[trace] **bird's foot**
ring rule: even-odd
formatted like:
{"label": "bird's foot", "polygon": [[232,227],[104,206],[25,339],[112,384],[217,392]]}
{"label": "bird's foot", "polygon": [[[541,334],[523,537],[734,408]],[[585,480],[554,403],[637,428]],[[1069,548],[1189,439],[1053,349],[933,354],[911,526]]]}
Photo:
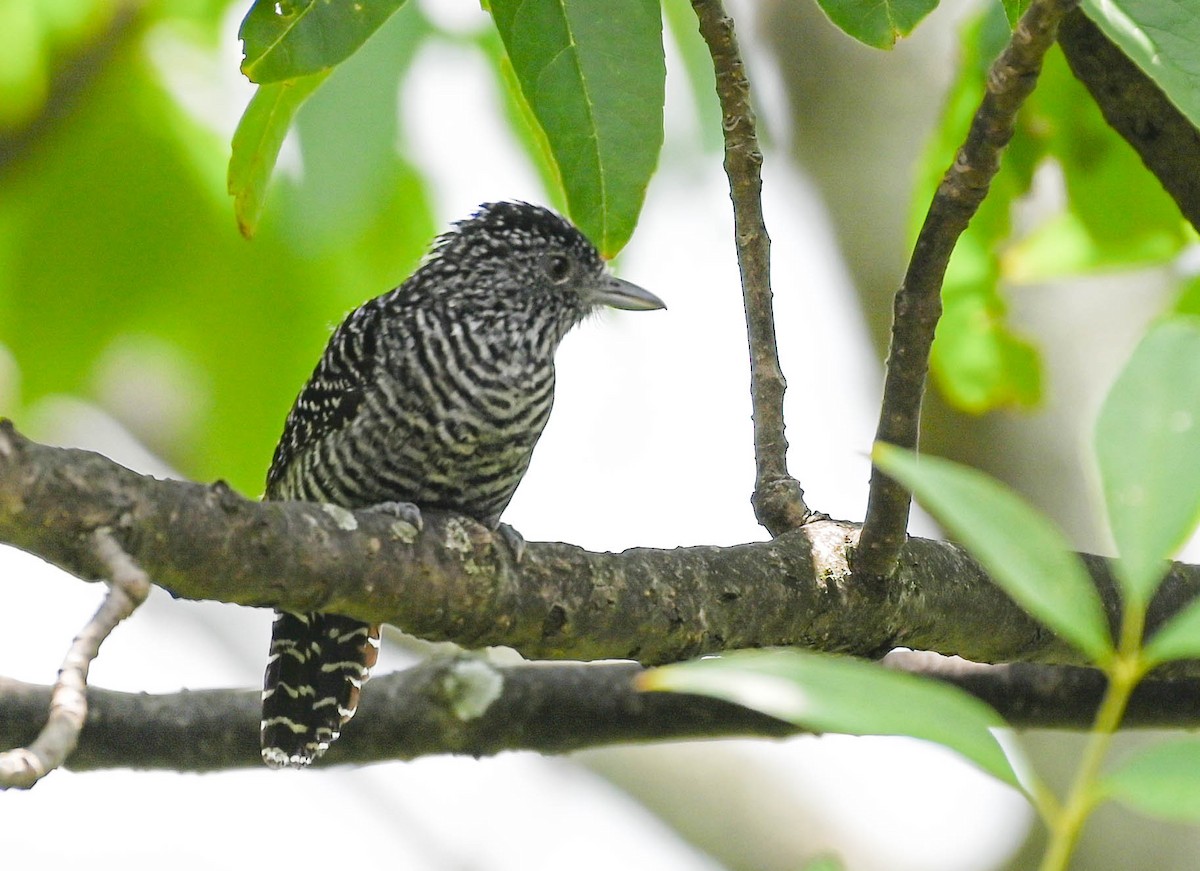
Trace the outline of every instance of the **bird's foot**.
{"label": "bird's foot", "polygon": [[500,523],[496,531],[509,547],[514,557],[514,561],[519,564],[521,561],[526,548],[526,542],[522,535],[514,528],[508,524]]}
{"label": "bird's foot", "polygon": [[363,510],[374,513],[387,514],[411,525],[419,533],[423,528],[423,518],[419,507],[412,502],[388,501],[370,506]]}

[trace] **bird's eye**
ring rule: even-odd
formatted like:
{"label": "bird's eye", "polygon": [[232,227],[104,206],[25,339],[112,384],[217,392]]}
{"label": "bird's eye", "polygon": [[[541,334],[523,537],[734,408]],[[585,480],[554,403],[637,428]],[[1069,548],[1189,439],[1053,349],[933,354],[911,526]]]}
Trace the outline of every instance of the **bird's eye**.
{"label": "bird's eye", "polygon": [[550,280],[556,284],[561,284],[567,281],[571,277],[572,271],[570,260],[566,257],[560,254],[555,254],[547,257],[544,265],[546,273]]}

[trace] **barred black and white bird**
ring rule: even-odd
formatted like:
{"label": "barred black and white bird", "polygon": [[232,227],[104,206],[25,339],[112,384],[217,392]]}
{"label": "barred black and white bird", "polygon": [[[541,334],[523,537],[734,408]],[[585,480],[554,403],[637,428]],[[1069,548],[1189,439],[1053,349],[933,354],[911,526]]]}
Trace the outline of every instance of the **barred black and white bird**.
{"label": "barred black and white bird", "polygon": [[[664,308],[662,301],[644,289],[611,275],[595,248],[575,226],[549,210],[522,202],[490,203],[437,239],[426,260],[403,284],[355,309],[334,332],[316,369],[294,403],[270,467],[265,498],[319,501],[353,509],[382,505],[419,517],[419,508],[456,510],[494,529],[526,470],[551,410],[555,382],[554,353],[568,330],[601,305],[638,311]],[[261,743],[263,760],[272,767],[308,765],[324,752],[356,709],[360,689],[377,657],[380,627],[337,615],[278,613],[265,678]]]}

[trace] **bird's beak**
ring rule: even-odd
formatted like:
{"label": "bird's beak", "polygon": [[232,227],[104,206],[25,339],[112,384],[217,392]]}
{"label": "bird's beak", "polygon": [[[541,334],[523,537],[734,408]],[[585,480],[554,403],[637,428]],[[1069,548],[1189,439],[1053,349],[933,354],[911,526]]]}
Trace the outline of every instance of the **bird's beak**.
{"label": "bird's beak", "polygon": [[624,310],[645,311],[666,308],[666,304],[654,294],[637,285],[607,274],[588,294],[589,302]]}

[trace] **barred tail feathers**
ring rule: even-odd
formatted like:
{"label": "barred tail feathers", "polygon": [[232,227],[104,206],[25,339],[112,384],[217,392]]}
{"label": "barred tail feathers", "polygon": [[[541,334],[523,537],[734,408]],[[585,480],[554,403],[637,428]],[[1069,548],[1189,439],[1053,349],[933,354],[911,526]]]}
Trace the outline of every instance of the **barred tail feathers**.
{"label": "barred tail feathers", "polygon": [[336,615],[315,613],[303,614],[277,612],[264,684],[261,731],[262,759],[271,767],[305,767],[319,757],[338,736],[341,728],[356,712],[362,683],[367,679],[378,655],[380,626]]}

